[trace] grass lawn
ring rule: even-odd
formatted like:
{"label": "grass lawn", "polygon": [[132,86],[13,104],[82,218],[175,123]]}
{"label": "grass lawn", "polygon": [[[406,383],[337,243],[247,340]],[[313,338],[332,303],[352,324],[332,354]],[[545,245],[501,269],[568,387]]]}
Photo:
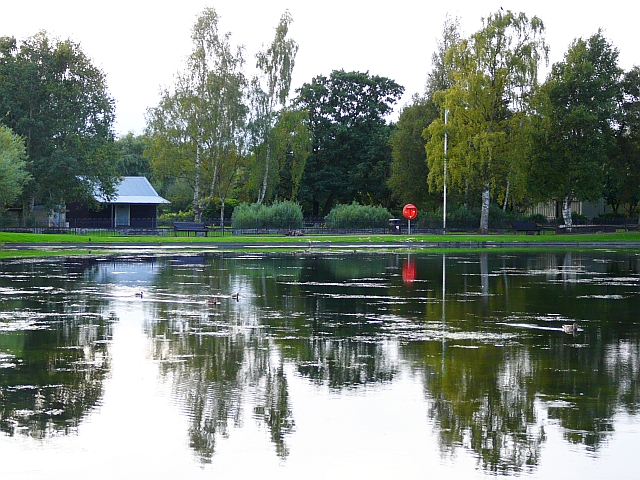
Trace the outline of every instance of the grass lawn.
{"label": "grass lawn", "polygon": [[88,255],[93,252],[90,250],[69,249],[61,250],[50,249],[46,250],[38,249],[25,249],[21,250],[11,249],[0,249],[0,259],[34,258],[58,256],[62,255],[66,256],[83,255]]}
{"label": "grass lawn", "polygon": [[586,234],[538,235],[492,234],[488,235],[466,234],[424,235],[310,235],[299,237],[290,237],[282,235],[253,235],[235,236],[231,235],[206,237],[200,236],[144,236],[53,234],[43,234],[0,232],[0,250],[19,244],[24,245],[63,245],[122,244],[158,245],[185,244],[210,244],[223,243],[260,244],[285,243],[293,245],[309,246],[309,242],[356,243],[433,243],[455,242],[490,243],[599,243],[640,242],[640,232],[594,233]]}

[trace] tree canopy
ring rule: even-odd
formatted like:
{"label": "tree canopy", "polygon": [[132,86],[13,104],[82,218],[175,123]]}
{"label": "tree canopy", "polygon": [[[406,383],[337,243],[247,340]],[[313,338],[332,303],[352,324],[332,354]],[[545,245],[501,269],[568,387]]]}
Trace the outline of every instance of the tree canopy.
{"label": "tree canopy", "polygon": [[50,39],[44,31],[19,42],[13,37],[0,37],[0,121],[25,140],[27,168],[33,179],[26,187],[26,193],[31,200],[52,207],[59,207],[70,201],[91,198],[97,187],[107,195],[112,194],[117,177],[115,170],[113,140],[114,102],[108,93],[105,74],[94,65],[77,43],[68,40]]}
{"label": "tree canopy", "polygon": [[356,71],[333,70],[328,76],[318,75],[301,85],[292,101],[289,94],[299,46],[289,35],[293,19],[287,10],[281,16],[272,37],[255,56],[256,76],[245,74],[245,46],[232,44],[215,10],[207,7],[196,17],[191,33],[192,49],[173,84],[162,89],[157,106],[148,109],[145,135],[128,134],[114,141],[114,101],[107,91],[105,75],[74,41],[50,38],[45,31],[19,41],[12,37],[0,37],[0,126],[7,126],[5,145],[23,143],[24,154],[11,156],[12,172],[4,201],[64,209],[65,203],[90,200],[98,188],[107,199],[114,191],[119,175],[146,175],[173,202],[170,208],[191,211],[196,221],[219,207],[222,219],[226,203],[299,201],[307,214],[327,215],[335,204],[359,203],[397,209],[401,203],[414,203],[438,216],[446,174],[451,216],[479,218],[479,232],[488,232],[490,203],[492,219],[522,213],[537,202],[553,200],[564,203],[564,223],[571,225],[570,202],[603,198],[617,214],[637,215],[640,197],[640,67],[624,72],[618,66],[618,50],[599,33],[571,44],[563,60],[554,64],[543,85],[538,85],[538,68],[548,56],[541,19],[502,9],[482,19],[482,27],[470,36],[462,35],[458,18],[445,18],[423,94],[413,96],[394,121],[389,118],[405,89],[390,78]]}
{"label": "tree canopy", "polygon": [[563,214],[566,226],[572,227],[570,205],[572,199],[584,200],[597,199],[602,193],[602,183],[605,165],[614,145],[614,125],[616,109],[620,96],[620,77],[622,72],[617,63],[618,51],[598,32],[586,40],[578,39],[573,42],[563,60],[554,64],[550,73],[538,96],[536,127],[533,133],[533,150],[528,178],[531,186],[543,197],[552,196],[563,200]]}
{"label": "tree canopy", "polygon": [[313,136],[312,152],[309,156],[302,183],[300,198],[310,206],[313,214],[328,213],[334,203],[349,203],[354,200],[364,203],[388,204],[390,193],[386,184],[391,164],[391,150],[388,142],[393,128],[385,119],[405,89],[389,78],[358,72],[347,72],[337,69],[328,77],[321,75],[314,77],[310,83],[306,83],[299,89],[295,103],[298,107],[308,111],[310,128]]}
{"label": "tree canopy", "polygon": [[116,167],[117,173],[121,176],[144,176],[147,178],[152,178],[152,172],[149,160],[145,155],[145,149],[147,148],[148,138],[144,135],[135,135],[132,131],[116,140],[117,162]]}
{"label": "tree canopy", "polygon": [[[460,40],[449,48],[446,55],[453,74],[453,85],[435,96],[442,113],[429,127],[426,133],[429,139],[427,145],[430,184],[432,188],[441,188],[443,184],[445,131],[449,135],[448,168],[452,185],[461,188],[476,187],[482,194],[482,212],[479,231],[487,234],[490,194],[501,188],[508,190],[510,171],[520,143],[516,138],[522,131],[521,127],[529,98],[537,83],[538,64],[546,55],[547,49],[542,36],[544,29],[543,23],[536,17],[529,19],[525,14],[502,10],[483,20],[483,28],[467,39]],[[449,112],[449,125],[445,125],[444,112]]]}
{"label": "tree canopy", "polygon": [[431,101],[423,99],[415,99],[414,103],[403,108],[395,128],[389,140],[392,151],[392,160],[388,185],[394,197],[403,204],[412,203],[416,205],[419,210],[427,209],[431,210],[443,198],[438,194],[432,195],[427,187],[429,170],[426,163],[425,141],[421,133],[439,116],[435,104]]}
{"label": "tree canopy", "polygon": [[615,134],[615,146],[605,167],[605,178],[603,192],[603,197],[617,215],[620,207],[624,208],[626,215],[632,216],[636,215],[637,206],[640,201],[640,67],[636,67],[625,73],[621,81],[621,94],[617,112],[615,118],[617,126]]}
{"label": "tree canopy", "polygon": [[242,47],[233,48],[230,43],[230,33],[222,34],[218,29],[219,17],[213,8],[207,8],[201,13],[192,29],[193,50],[187,60],[185,70],[178,75],[174,89],[164,89],[158,107],[148,109],[148,122],[147,133],[153,138],[149,151],[155,175],[160,179],[171,177],[184,180],[190,185],[193,193],[192,206],[195,220],[199,222],[201,214],[220,187],[223,172],[226,180],[229,168],[237,165],[237,158],[244,150],[244,127],[246,122],[247,108],[244,102],[244,91],[246,79],[242,69],[244,62]]}
{"label": "tree canopy", "polygon": [[[258,53],[256,66],[262,74],[253,80],[254,116],[255,157],[260,179],[258,188],[257,203],[262,203],[269,192],[270,178],[278,176],[280,164],[274,162],[274,158],[283,153],[274,151],[280,145],[275,145],[276,140],[273,136],[273,129],[278,117],[278,108],[286,107],[290,93],[291,79],[298,47],[297,43],[292,39],[287,37],[290,25],[293,20],[288,10],[282,16],[276,30],[275,37],[267,49]],[[301,128],[305,128],[303,123],[299,123]],[[289,116],[289,122],[294,118]]]}
{"label": "tree canopy", "polygon": [[23,140],[12,132],[8,127],[0,124],[0,210],[15,201],[22,192],[23,187],[30,178],[26,168],[25,155],[25,148]]}

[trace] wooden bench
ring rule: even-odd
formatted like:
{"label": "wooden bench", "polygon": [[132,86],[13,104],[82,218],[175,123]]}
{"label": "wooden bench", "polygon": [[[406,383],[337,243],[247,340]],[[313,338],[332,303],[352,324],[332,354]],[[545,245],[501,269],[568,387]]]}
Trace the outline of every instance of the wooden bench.
{"label": "wooden bench", "polygon": [[533,221],[524,220],[522,221],[516,221],[511,224],[513,230],[516,234],[519,232],[525,232],[527,235],[536,233],[540,234],[541,230],[539,225]]}
{"label": "wooden bench", "polygon": [[196,234],[200,232],[205,234],[207,237],[209,230],[204,223],[198,222],[173,222],[174,236],[177,236],[177,232],[187,232],[189,237],[191,231]]}

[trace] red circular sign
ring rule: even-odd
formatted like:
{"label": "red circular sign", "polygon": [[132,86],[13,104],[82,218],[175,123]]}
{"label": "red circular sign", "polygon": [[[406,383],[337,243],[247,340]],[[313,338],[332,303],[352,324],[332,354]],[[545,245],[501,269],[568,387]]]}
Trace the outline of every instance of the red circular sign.
{"label": "red circular sign", "polygon": [[416,206],[412,204],[408,204],[404,206],[403,211],[403,216],[409,220],[413,220],[417,217],[418,211]]}

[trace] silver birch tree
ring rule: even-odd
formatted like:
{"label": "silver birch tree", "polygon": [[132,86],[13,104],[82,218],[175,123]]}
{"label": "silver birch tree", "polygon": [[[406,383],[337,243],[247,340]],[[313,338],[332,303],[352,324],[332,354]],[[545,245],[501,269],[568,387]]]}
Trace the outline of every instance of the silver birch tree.
{"label": "silver birch tree", "polygon": [[[522,13],[501,10],[483,20],[483,28],[469,38],[456,43],[446,54],[453,67],[454,84],[434,97],[441,107],[442,116],[434,121],[428,128],[427,159],[430,168],[429,181],[432,188],[441,182],[442,169],[437,167],[443,162],[442,146],[445,129],[449,135],[448,164],[448,173],[452,182],[460,187],[470,185],[481,190],[481,215],[479,233],[488,233],[488,218],[491,193],[499,185],[505,185],[509,177],[511,149],[520,142],[512,142],[512,132],[519,129],[513,124],[521,122],[521,115],[531,93],[537,85],[538,63],[548,55],[543,37],[544,25],[536,16],[530,19]],[[449,122],[445,128],[443,117],[445,109],[449,111]]]}
{"label": "silver birch tree", "polygon": [[298,45],[293,39],[287,38],[289,26],[293,20],[290,14],[287,10],[282,16],[276,29],[276,33],[273,41],[265,51],[259,52],[256,56],[257,61],[256,65],[262,75],[253,81],[253,108],[256,142],[262,145],[261,154],[256,156],[262,164],[261,169],[261,178],[258,188],[257,203],[262,203],[266,196],[269,184],[269,178],[272,173],[273,155],[271,137],[279,109],[285,107],[289,96],[292,74],[298,49]]}
{"label": "silver birch tree", "polygon": [[229,153],[243,151],[243,134],[247,110],[244,100],[245,77],[242,70],[244,63],[242,47],[232,48],[230,42],[230,33],[221,34],[218,27],[219,17],[213,8],[206,8],[198,18],[192,30],[193,51],[187,59],[185,71],[177,75],[176,83],[173,91],[165,89],[158,107],[148,110],[148,133],[155,138],[154,147],[151,151],[155,170],[174,176],[178,173],[189,181],[193,192],[192,206],[195,221],[201,221],[201,215],[213,196],[224,162],[235,157]]}

